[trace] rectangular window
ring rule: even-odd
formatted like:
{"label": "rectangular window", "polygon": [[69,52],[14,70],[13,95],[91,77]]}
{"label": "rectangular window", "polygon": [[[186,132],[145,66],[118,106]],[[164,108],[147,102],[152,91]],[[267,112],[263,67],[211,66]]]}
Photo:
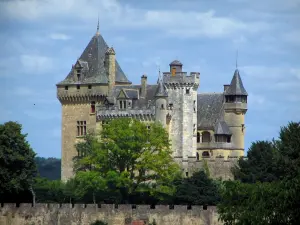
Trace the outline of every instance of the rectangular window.
{"label": "rectangular window", "polygon": [[92,86],[90,85],[88,85],[88,89],[92,89]]}
{"label": "rectangular window", "polygon": [[77,121],[77,136],[83,136],[87,134],[86,121]]}
{"label": "rectangular window", "polygon": [[172,68],[171,72],[172,70],[171,74],[172,72],[172,76],[175,76],[176,72],[176,68]]}
{"label": "rectangular window", "polygon": [[65,90],[68,90],[68,86],[65,86]]}
{"label": "rectangular window", "polygon": [[91,113],[95,113],[95,102],[93,100],[91,103]]}
{"label": "rectangular window", "polygon": [[80,85],[77,85],[77,89],[80,89]]}
{"label": "rectangular window", "polygon": [[120,100],[119,103],[119,108],[122,109],[126,109],[126,101],[124,100],[125,101]]}
{"label": "rectangular window", "polygon": [[190,89],[188,87],[186,90],[186,94],[190,94]]}

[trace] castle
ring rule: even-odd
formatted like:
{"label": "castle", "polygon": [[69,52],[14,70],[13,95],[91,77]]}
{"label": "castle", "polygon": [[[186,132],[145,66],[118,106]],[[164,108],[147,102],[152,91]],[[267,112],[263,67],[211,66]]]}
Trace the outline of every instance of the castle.
{"label": "castle", "polygon": [[62,180],[66,180],[73,176],[73,158],[77,153],[74,145],[81,140],[88,131],[100,131],[102,125],[109,119],[124,117],[129,117],[144,121],[151,130],[151,122],[159,121],[168,132],[173,152],[173,157],[181,166],[186,176],[207,164],[215,177],[219,175],[225,178],[230,178],[230,168],[235,159],[244,155],[244,146],[245,124],[244,119],[247,109],[247,93],[243,85],[238,69],[234,72],[230,85],[225,85],[222,93],[198,93],[200,78],[200,72],[191,72],[188,76],[187,72],[183,72],[183,64],[177,60],[171,61],[169,72],[164,72],[159,77],[157,84],[147,84],[147,75],[142,75],[140,84],[134,85],[128,79],[116,59],[116,54],[114,49],[108,46],[100,33],[98,24],[97,32],[92,38],[80,57],[72,67],[70,72],[65,79],[57,84],[57,97],[62,104]]}

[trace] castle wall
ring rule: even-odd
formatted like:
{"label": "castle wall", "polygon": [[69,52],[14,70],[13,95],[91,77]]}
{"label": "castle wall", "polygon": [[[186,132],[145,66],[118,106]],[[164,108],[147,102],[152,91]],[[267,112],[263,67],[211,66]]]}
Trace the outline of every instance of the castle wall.
{"label": "castle wall", "polygon": [[201,206],[193,206],[189,209],[183,205],[175,205],[173,210],[166,205],[158,205],[152,208],[148,205],[137,205],[135,209],[130,205],[117,205],[117,209],[115,205],[101,205],[101,209],[97,205],[87,204],[89,205],[77,204],[73,205],[67,204],[38,204],[34,207],[29,204],[22,204],[17,208],[15,204],[4,204],[0,209],[0,225],[88,225],[97,220],[101,220],[106,222],[110,225],[125,225],[140,224],[144,221],[148,224],[153,222],[154,219],[158,225],[218,225],[223,223],[218,221],[218,215],[215,206],[208,206],[206,210]]}

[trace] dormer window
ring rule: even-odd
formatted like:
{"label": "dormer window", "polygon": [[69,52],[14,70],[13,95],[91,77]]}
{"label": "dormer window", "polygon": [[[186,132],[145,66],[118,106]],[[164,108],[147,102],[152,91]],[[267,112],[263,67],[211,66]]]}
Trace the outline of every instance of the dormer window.
{"label": "dormer window", "polygon": [[78,82],[79,81],[81,80],[81,69],[77,69],[76,72]]}
{"label": "dormer window", "polygon": [[126,101],[124,100],[120,100],[119,103],[119,108],[122,109],[126,109]]}

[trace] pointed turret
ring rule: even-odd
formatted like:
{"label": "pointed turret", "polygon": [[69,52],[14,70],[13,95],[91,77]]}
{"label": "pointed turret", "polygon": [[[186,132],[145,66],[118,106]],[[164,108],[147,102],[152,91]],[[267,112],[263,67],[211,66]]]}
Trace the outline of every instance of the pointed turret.
{"label": "pointed turret", "polygon": [[168,97],[167,91],[164,85],[161,80],[158,82],[158,85],[156,90],[155,97]]}
{"label": "pointed turret", "polygon": [[246,96],[248,95],[247,92],[244,87],[240,76],[239,71],[240,70],[236,69],[230,85],[225,91],[225,95],[235,95]]}

